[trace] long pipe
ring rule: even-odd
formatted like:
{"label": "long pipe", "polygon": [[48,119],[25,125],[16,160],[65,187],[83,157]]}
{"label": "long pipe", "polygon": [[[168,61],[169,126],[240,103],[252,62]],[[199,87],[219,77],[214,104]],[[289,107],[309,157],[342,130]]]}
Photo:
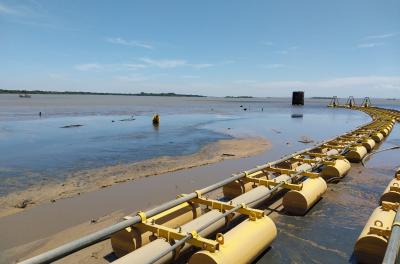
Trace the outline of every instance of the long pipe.
{"label": "long pipe", "polygon": [[399,207],[396,214],[394,221],[394,226],[393,224],[392,229],[387,248],[385,254],[384,259],[382,263],[385,264],[390,264],[399,263],[399,259],[397,259],[397,257],[400,247],[400,225],[399,227],[400,219],[400,207]]}
{"label": "long pipe", "polygon": [[[31,264],[48,263],[55,261],[82,249],[107,239],[113,234],[130,226],[140,223],[142,221],[141,216],[137,215],[133,217],[120,222],[88,235],[65,244],[19,263],[24,264]],[[285,156],[278,160],[262,165],[241,173],[235,174],[231,177],[197,191],[176,199],[172,200],[145,212],[144,213],[148,218],[156,215],[166,210],[195,198],[200,194],[205,194],[215,190],[227,184],[244,177],[249,174],[254,173],[303,153],[313,149],[337,138],[336,136],[334,138],[323,141],[317,145]],[[371,121],[363,126],[360,126],[346,133],[347,134],[351,133],[361,127],[366,126],[374,122],[375,121]]]}

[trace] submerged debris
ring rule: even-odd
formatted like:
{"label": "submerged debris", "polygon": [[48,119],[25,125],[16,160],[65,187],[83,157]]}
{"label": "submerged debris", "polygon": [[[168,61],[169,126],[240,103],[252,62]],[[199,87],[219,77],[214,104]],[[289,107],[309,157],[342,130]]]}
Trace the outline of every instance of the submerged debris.
{"label": "submerged debris", "polygon": [[73,125],[68,125],[60,127],[61,128],[74,128],[84,126],[80,124],[71,124]]}
{"label": "submerged debris", "polygon": [[293,114],[292,113],[291,118],[303,118],[303,114]]}
{"label": "submerged debris", "polygon": [[312,143],[315,141],[305,136],[302,136],[300,140],[298,140],[298,142],[306,144]]}
{"label": "submerged debris", "polygon": [[136,119],[132,117],[130,118],[129,118],[118,120],[122,122],[127,121],[133,121]]}
{"label": "submerged debris", "polygon": [[272,131],[278,134],[281,134],[282,132],[278,130],[274,129],[271,129]]}
{"label": "submerged debris", "polygon": [[14,207],[22,209],[27,207],[29,204],[33,204],[34,202],[30,199],[25,199],[15,205]]}

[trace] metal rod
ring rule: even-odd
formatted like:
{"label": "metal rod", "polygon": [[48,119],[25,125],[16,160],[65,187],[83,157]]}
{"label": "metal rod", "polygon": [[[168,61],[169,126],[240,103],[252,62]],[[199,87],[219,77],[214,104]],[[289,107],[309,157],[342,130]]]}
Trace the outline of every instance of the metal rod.
{"label": "metal rod", "polygon": [[397,263],[400,261],[398,260],[396,261],[398,254],[400,246],[400,225],[399,227],[400,219],[400,207],[399,207],[396,213],[396,214],[393,225],[392,224],[392,229],[391,233],[385,254],[384,259],[382,263],[385,264],[392,264]]}
{"label": "metal rod", "polygon": [[[141,222],[143,220],[137,215],[131,218],[112,225],[96,232],[70,242],[24,261],[20,262],[22,264],[29,264],[48,263],[62,258],[79,250],[107,239],[113,234],[123,229]],[[246,175],[257,172],[275,164],[282,162],[295,156],[309,151],[339,137],[334,137],[334,138],[326,140],[310,148],[298,151],[292,154],[284,156],[280,159],[249,170],[238,174],[235,174],[231,177],[192,193],[171,201],[165,203],[155,208],[145,212],[146,217],[151,217],[164,211],[195,198],[200,194],[205,194],[215,190],[227,184],[246,176]],[[347,134],[351,133],[362,127],[366,126],[374,122],[373,120],[362,126],[360,126],[346,133]]]}

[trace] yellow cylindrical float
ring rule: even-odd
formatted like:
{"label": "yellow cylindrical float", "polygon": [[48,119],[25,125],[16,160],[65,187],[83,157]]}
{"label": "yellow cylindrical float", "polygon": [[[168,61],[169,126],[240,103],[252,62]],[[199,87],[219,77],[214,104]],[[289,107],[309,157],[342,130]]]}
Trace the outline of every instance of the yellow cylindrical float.
{"label": "yellow cylindrical float", "polygon": [[390,230],[395,217],[396,212],[392,210],[384,210],[381,206],[375,209],[370,217],[356,242],[354,250],[354,254],[358,262],[363,263],[381,263],[383,259],[386,249],[388,241],[388,237],[379,234],[373,229],[376,228],[386,230]]}
{"label": "yellow cylindrical float", "polygon": [[239,264],[250,263],[268,248],[277,235],[277,230],[275,225],[269,217],[266,216],[254,221],[248,219],[238,225],[223,235],[223,244],[220,245],[219,250],[212,252],[202,250],[195,253],[190,259],[188,263],[191,264],[216,264],[235,263]]}
{"label": "yellow cylindrical float", "polygon": [[236,181],[229,183],[223,186],[223,195],[227,198],[231,199],[249,191],[253,188],[254,183],[249,182],[247,183],[242,182],[244,181],[237,180]]}
{"label": "yellow cylindrical float", "polygon": [[302,190],[298,191],[296,190],[292,190],[285,194],[283,201],[283,205],[286,211],[291,214],[296,215],[303,215],[320,199],[327,189],[327,185],[324,179],[320,177],[316,178],[310,178],[306,180],[302,184]]}
{"label": "yellow cylindrical float", "polygon": [[362,159],[367,153],[367,149],[363,146],[354,146],[356,147],[352,147],[345,155],[346,159],[347,159],[351,162],[360,162]]}
{"label": "yellow cylindrical float", "polygon": [[363,140],[361,144],[366,148],[369,153],[373,148],[374,148],[376,144],[374,140],[372,138],[368,138],[368,139]]}
{"label": "yellow cylindrical float", "polygon": [[[155,239],[156,239],[151,232],[147,232],[137,227],[128,227],[116,233],[111,236],[111,245],[115,254],[119,257],[121,257],[131,252]],[[151,218],[154,219],[155,223],[164,225],[168,227],[175,228],[198,217],[201,213],[201,208],[198,206],[189,205],[188,203],[183,203]],[[129,216],[124,218],[126,219],[130,217]]]}
{"label": "yellow cylindrical float", "polygon": [[389,133],[389,129],[386,127],[385,127],[379,131],[381,132],[379,133],[382,133],[385,138]]}
{"label": "yellow cylindrical float", "polygon": [[328,180],[332,178],[341,178],[345,176],[348,172],[350,170],[351,166],[350,162],[346,159],[338,159],[334,161],[334,164],[330,165],[325,165],[322,170],[321,172],[322,176],[325,180]]}
{"label": "yellow cylindrical float", "polygon": [[399,203],[400,201],[400,180],[396,178],[390,181],[390,182],[384,191],[381,197],[380,202],[381,204],[384,200],[386,202]]}
{"label": "yellow cylindrical float", "polygon": [[[253,184],[255,183],[249,182],[246,183],[240,180],[236,180],[223,186],[222,191],[223,189],[223,195],[227,198],[232,199],[251,190],[255,187],[257,187]],[[260,171],[250,175],[249,176],[256,178],[262,178],[266,179],[266,177],[263,172]]]}
{"label": "yellow cylindrical float", "polygon": [[378,132],[373,134],[372,134],[371,138],[377,143],[381,142],[384,137],[382,133]]}

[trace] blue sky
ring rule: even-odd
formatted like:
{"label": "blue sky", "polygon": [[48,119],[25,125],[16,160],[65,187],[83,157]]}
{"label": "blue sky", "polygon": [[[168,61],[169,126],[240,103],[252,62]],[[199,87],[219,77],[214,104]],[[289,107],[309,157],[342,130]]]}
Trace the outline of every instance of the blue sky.
{"label": "blue sky", "polygon": [[307,96],[350,96],[400,97],[400,0],[390,0],[280,1],[70,1],[52,0],[10,1],[0,0],[0,89],[26,89],[121,92],[171,92],[201,94],[215,96],[236,95],[269,96],[288,96],[292,90],[305,90]]}

